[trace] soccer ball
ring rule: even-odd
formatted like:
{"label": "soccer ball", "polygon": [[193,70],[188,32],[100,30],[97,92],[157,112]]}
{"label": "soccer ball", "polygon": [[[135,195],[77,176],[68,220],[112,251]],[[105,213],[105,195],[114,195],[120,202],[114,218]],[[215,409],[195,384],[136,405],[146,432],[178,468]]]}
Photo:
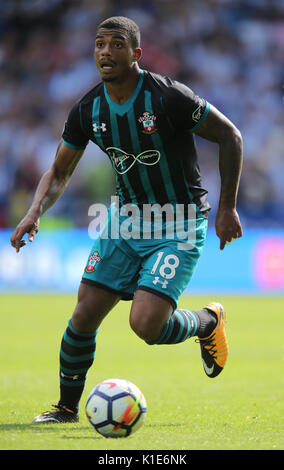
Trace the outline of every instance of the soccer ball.
{"label": "soccer ball", "polygon": [[127,380],[119,379],[108,379],[95,386],[89,395],[87,400],[85,409],[87,418],[97,432],[106,437],[126,437],[138,430],[142,425],[145,419],[147,407],[145,398],[137,386]]}

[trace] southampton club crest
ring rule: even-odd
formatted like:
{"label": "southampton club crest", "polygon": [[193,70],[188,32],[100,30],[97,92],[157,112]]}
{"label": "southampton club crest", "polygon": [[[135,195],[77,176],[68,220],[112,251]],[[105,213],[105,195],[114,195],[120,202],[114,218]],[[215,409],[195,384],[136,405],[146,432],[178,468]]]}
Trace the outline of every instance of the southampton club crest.
{"label": "southampton club crest", "polygon": [[96,264],[101,261],[101,257],[99,256],[99,252],[97,251],[95,251],[89,256],[87,265],[85,269],[85,270],[87,273],[91,273],[94,272]]}
{"label": "southampton club crest", "polygon": [[154,114],[150,114],[150,112],[144,112],[142,116],[138,119],[138,122],[143,124],[143,128],[142,132],[146,134],[151,134],[155,132],[157,130],[155,125],[156,117]]}

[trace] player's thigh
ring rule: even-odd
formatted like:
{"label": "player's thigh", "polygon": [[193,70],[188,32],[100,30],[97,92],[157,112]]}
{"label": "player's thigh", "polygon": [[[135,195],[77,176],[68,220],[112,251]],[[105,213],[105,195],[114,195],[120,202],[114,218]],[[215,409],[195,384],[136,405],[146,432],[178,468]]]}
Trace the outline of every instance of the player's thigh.
{"label": "player's thigh", "polygon": [[83,283],[81,283],[78,292],[78,300],[71,319],[72,325],[77,331],[84,332],[92,332],[96,331],[107,314],[108,314],[121,298],[118,294],[96,286]]}

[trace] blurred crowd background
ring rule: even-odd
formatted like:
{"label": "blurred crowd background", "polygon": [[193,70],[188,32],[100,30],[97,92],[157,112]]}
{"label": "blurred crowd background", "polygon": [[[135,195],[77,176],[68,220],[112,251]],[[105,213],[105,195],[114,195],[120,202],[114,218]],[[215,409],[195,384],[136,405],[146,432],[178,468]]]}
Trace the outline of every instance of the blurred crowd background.
{"label": "blurred crowd background", "polygon": [[[130,16],[141,27],[143,55],[141,67],[180,80],[217,107],[231,119],[242,132],[244,143],[244,164],[239,196],[238,206],[244,228],[267,227],[278,228],[284,225],[283,183],[284,179],[284,116],[283,112],[284,54],[284,0],[135,0],[0,0],[0,227],[14,227],[24,215],[30,204],[40,176],[51,166],[67,114],[73,103],[100,80],[93,59],[94,40],[97,23],[112,15]],[[89,225],[88,208],[94,202],[108,202],[114,191],[114,180],[109,160],[94,144],[90,143],[64,195],[42,220],[42,224],[83,227]],[[218,147],[197,137],[200,166],[214,217],[219,195]]]}

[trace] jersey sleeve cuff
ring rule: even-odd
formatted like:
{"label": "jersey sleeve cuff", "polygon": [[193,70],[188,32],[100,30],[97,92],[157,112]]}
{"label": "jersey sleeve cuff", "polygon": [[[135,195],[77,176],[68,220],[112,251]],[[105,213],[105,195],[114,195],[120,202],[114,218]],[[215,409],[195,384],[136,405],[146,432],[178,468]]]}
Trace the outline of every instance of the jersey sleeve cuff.
{"label": "jersey sleeve cuff", "polygon": [[210,104],[207,102],[206,101],[206,106],[204,111],[200,119],[196,125],[192,128],[191,127],[191,131],[194,131],[200,127],[200,126],[206,118],[209,112],[210,108]]}
{"label": "jersey sleeve cuff", "polygon": [[64,144],[68,147],[76,150],[85,150],[85,149],[87,145],[83,146],[75,146],[75,145],[68,142],[64,139],[62,139]]}

